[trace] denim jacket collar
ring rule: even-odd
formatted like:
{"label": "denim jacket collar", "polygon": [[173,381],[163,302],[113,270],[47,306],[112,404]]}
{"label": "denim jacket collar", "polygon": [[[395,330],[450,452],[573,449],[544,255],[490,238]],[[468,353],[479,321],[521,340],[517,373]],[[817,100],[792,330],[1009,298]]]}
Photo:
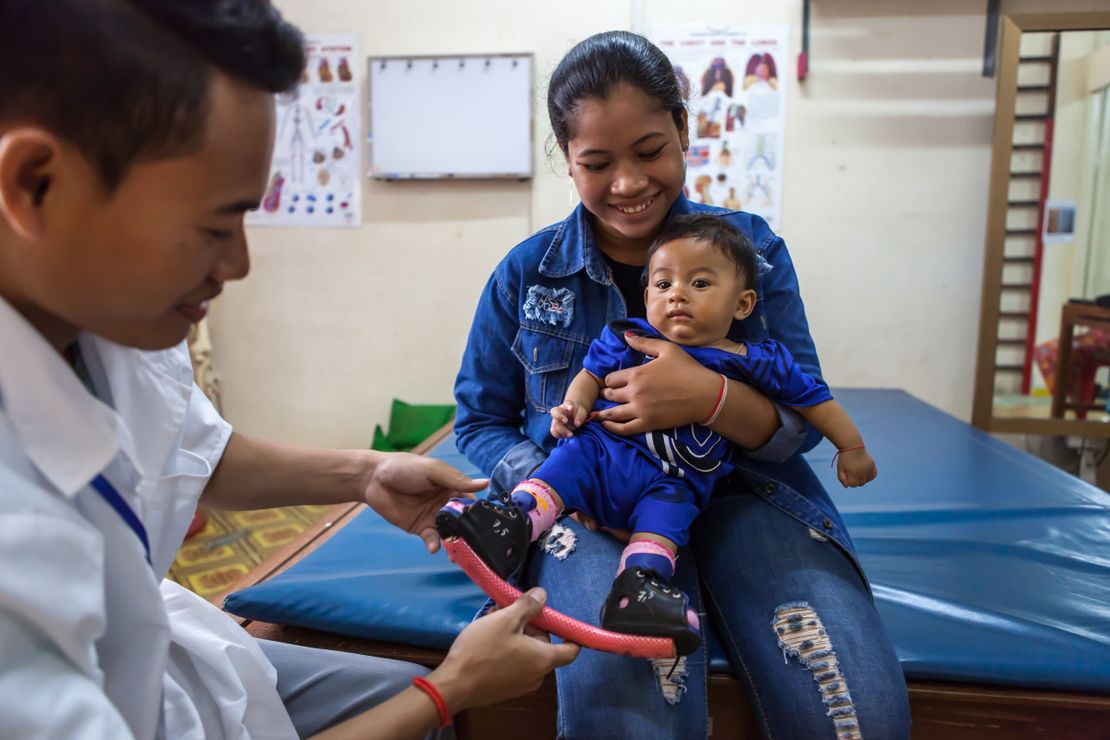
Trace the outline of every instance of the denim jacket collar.
{"label": "denim jacket collar", "polygon": [[[558,278],[569,276],[585,268],[587,275],[597,283],[607,285],[611,283],[608,270],[601,251],[595,242],[589,218],[589,211],[580,203],[559,227],[557,232],[539,265],[539,273],[547,277]],[[693,210],[685,195],[679,194],[669,213],[668,218],[674,215],[690,214]]]}

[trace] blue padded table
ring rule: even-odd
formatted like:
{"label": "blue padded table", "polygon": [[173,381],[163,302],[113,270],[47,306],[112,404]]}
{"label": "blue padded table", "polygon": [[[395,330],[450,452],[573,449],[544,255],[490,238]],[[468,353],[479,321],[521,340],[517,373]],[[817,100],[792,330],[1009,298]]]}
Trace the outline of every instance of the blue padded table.
{"label": "blue padded table", "polygon": [[[873,587],[877,604],[909,680],[1110,695],[1110,495],[898,390],[841,389],[835,393],[860,428],[879,467],[880,477],[862,489],[842,490],[830,465],[834,449],[825,441],[806,457],[839,506]],[[365,509],[288,570],[228,597],[224,606],[235,615],[264,623],[299,626],[350,636],[431,648],[446,648],[485,598],[443,554],[428,557],[420,540],[392,528]],[[450,433],[428,453],[472,474],[478,473],[457,451]],[[718,645],[711,639],[711,670],[731,671]]]}

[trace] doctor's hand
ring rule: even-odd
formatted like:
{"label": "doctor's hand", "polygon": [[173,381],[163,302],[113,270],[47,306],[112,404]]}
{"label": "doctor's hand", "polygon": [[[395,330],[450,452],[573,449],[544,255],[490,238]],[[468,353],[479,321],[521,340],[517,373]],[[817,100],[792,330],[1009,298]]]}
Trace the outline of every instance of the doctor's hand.
{"label": "doctor's hand", "polygon": [[442,664],[426,678],[439,689],[452,713],[456,713],[471,706],[493,704],[537,690],[542,685],[544,677],[554,669],[568,664],[576,658],[580,649],[576,644],[551,644],[547,635],[528,626],[528,622],[539,614],[546,600],[544,589],[534,588],[524,594],[512,605],[489,613],[467,626],[454,642]]}
{"label": "doctor's hand", "polygon": [[487,488],[488,479],[471,479],[446,463],[423,456],[406,453],[387,453],[373,452],[364,491],[365,502],[387,521],[404,530],[421,537],[430,553],[438,551],[441,541],[433,523],[436,513],[452,497],[473,498],[475,493]]}
{"label": "doctor's hand", "polygon": [[720,375],[704,367],[679,346],[666,340],[647,338],[627,332],[625,338],[631,348],[657,359],[642,365],[617,371],[606,376],[602,397],[620,405],[599,412],[597,417],[608,431],[622,435],[632,435],[704,421],[712,412],[721,384]]}

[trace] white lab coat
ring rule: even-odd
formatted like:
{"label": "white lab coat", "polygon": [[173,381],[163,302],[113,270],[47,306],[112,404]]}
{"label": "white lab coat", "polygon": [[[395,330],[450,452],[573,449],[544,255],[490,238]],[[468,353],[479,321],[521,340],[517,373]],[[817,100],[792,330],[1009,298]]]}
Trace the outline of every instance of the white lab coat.
{"label": "white lab coat", "polygon": [[[12,307],[0,299],[0,738],[296,738],[296,733],[275,688],[276,674],[252,638],[218,609],[164,578],[192,518],[198,499],[232,432],[193,383],[186,346],[158,352],[140,352],[85,334],[78,341],[99,399],[92,397],[70,367]],[[144,524],[150,543],[152,568],[137,535],[89,484],[103,473]]]}

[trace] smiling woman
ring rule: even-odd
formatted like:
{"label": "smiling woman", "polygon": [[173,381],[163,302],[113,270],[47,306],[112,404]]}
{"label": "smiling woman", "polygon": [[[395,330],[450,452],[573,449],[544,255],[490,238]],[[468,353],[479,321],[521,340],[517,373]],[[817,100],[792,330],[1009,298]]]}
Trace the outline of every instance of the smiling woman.
{"label": "smiling woman", "polygon": [[[645,318],[644,287],[639,278],[652,242],[677,215],[706,212],[727,221],[754,244],[760,269],[753,270],[754,308],[730,328],[729,339],[777,339],[819,387],[824,387],[786,244],[756,215],[692,204],[682,195],[688,134],[686,109],[678,79],[666,56],[642,36],[613,31],[588,38],[569,51],[551,76],[547,102],[553,133],[582,202],[571,215],[514,247],[493,272],[480,299],[456,385],[458,448],[491,479],[492,494],[506,498],[542,464],[556,446],[549,409],[561,403],[587,358],[587,348],[614,319]],[[760,717],[767,735],[858,737],[861,725],[874,737],[899,738],[908,735],[908,709],[902,672],[875,610],[836,509],[797,451],[810,449],[820,438],[795,411],[774,404],[750,385],[726,379],[669,342],[628,337],[628,347],[656,358],[606,375],[599,393],[608,406],[596,417],[609,433],[635,435],[702,423],[738,448],[735,473],[721,482],[694,523],[689,546],[680,550],[672,585],[690,596],[689,606],[721,627],[732,662],[762,700]],[[560,737],[701,737],[707,735],[705,653],[699,646],[671,674],[686,691],[675,693],[671,679],[662,685],[652,665],[588,651],[557,675]],[[555,610],[594,624],[624,547],[615,538],[571,524],[577,544],[561,559],[536,552],[526,577],[544,586]],[[766,629],[777,609],[802,601],[822,605],[822,622],[837,641],[845,703],[832,720],[811,674],[784,666],[780,644]],[[550,311],[537,311],[535,296],[559,297],[558,306],[574,306],[554,321]],[[771,529],[778,533],[774,550],[749,544]],[[679,629],[706,630],[706,622],[679,618]],[[825,547],[813,548],[810,528],[823,533]],[[698,575],[713,597],[702,602]],[[582,472],[567,464],[566,475]]]}
{"label": "smiling woman", "polygon": [[584,205],[595,217],[596,237],[602,250],[616,261],[628,264],[643,264],[645,239],[650,242],[682,188],[685,177],[684,154],[689,144],[684,110],[677,125],[672,114],[659,106],[658,102],[634,86],[622,84],[605,98],[583,100],[577,107],[574,134],[566,143],[566,156],[570,174]]}
{"label": "smiling woman", "polygon": [[[643,265],[643,249],[652,239],[682,187],[685,174],[685,153],[688,147],[687,111],[681,89],[666,56],[643,38],[630,34],[600,34],[576,46],[557,68],[550,82],[548,106],[553,132],[583,204],[596,218],[597,237],[605,253],[620,262]],[[610,66],[589,64],[590,56],[609,45],[624,47],[625,55],[621,62]]]}

